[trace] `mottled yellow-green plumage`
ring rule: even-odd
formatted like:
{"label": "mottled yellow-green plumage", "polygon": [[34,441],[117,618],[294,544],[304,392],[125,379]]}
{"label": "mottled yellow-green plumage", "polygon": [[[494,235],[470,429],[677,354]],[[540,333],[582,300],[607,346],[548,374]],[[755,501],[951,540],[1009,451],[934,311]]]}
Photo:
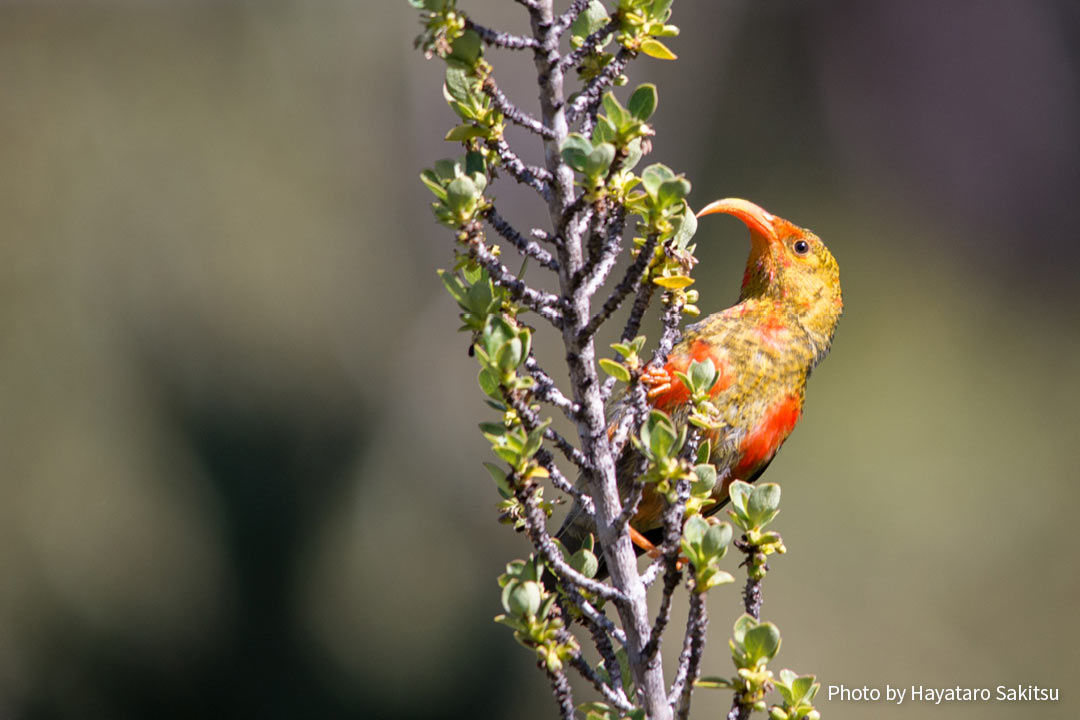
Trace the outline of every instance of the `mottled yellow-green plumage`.
{"label": "mottled yellow-green plumage", "polygon": [[[721,481],[714,492],[713,512],[726,500],[729,484],[736,479],[753,482],[766,468],[801,416],[807,379],[815,366],[827,355],[842,309],[838,264],[818,236],[778,217],[745,200],[725,199],[706,206],[698,216],[719,212],[735,215],[750,228],[751,247],[738,304],[688,327],[661,370],[648,373],[642,380],[650,386],[649,401],[681,422],[690,413],[689,392],[675,376],[676,371],[685,372],[692,361],[711,360],[721,375],[712,392],[714,405],[719,409],[721,426],[707,435],[712,444],[711,462],[716,465]],[[647,489],[631,526],[644,534],[661,526],[664,498]],[[574,507],[558,536],[573,551],[592,530],[590,519]],[[618,461],[619,488],[628,490],[637,461],[636,452],[628,449]]]}

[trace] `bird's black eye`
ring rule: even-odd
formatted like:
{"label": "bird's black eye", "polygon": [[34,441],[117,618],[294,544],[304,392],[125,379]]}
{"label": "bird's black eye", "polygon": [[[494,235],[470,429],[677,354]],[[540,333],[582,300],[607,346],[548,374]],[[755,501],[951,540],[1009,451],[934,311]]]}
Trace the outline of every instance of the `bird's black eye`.
{"label": "bird's black eye", "polygon": [[810,247],[808,242],[800,239],[793,244],[793,248],[796,254],[801,255],[806,255],[809,251]]}

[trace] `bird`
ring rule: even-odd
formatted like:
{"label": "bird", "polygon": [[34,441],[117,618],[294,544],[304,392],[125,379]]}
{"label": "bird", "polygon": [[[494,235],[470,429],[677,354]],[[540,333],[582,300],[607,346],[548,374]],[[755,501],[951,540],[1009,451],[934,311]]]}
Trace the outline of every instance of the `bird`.
{"label": "bird", "polygon": [[[709,203],[697,213],[697,217],[720,213],[734,216],[746,225],[750,233],[750,249],[737,303],[686,328],[660,368],[647,369],[641,376],[651,407],[669,414],[677,426],[685,422],[693,410],[688,389],[675,374],[688,372],[691,362],[711,360],[719,376],[709,398],[720,414],[712,428],[703,432],[711,447],[709,462],[716,466],[718,479],[703,513],[712,515],[726,503],[732,481],[753,482],[763,474],[802,416],[807,382],[812,371],[828,355],[843,308],[838,262],[817,235],[769,212],[749,200],[728,198]],[[654,543],[661,537],[666,499],[647,484],[637,511],[630,521],[631,535],[639,552],[655,550]],[[571,555],[596,531],[591,517],[575,502],[556,536]],[[615,467],[621,496],[627,498],[640,465],[641,454],[628,442]],[[612,427],[629,407],[625,396],[610,409]],[[598,578],[606,574],[601,562]]]}

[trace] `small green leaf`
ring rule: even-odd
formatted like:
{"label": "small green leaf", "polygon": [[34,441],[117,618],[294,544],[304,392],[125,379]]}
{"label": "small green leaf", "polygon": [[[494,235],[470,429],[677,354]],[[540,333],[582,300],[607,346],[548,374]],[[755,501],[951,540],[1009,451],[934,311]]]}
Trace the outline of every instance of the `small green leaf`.
{"label": "small green leaf", "polygon": [[746,502],[753,489],[753,486],[740,480],[736,480],[729,486],[729,496],[733,506],[743,514],[746,514]]}
{"label": "small green leaf", "polygon": [[450,97],[462,103],[468,103],[471,94],[473,82],[471,74],[462,67],[454,66],[448,66],[446,70],[445,79],[445,88]]}
{"label": "small green leaf", "polygon": [[435,172],[429,169],[425,169],[420,176],[421,180],[436,197],[439,201],[446,202],[447,197],[447,193]]}
{"label": "small green leaf", "polygon": [[571,26],[571,34],[583,40],[593,33],[604,27],[609,22],[609,17],[603,4],[598,0],[591,0],[584,10],[575,20]]}
{"label": "small green leaf", "polygon": [[815,676],[809,675],[799,677],[791,682],[791,691],[793,699],[792,704],[812,701],[813,697],[816,692],[814,688],[815,680]]}
{"label": "small green leaf", "polygon": [[664,60],[674,60],[678,58],[667,46],[657,40],[650,38],[641,43],[641,49],[642,52],[651,57]]}
{"label": "small green leaf", "polygon": [[670,13],[670,10],[673,0],[653,0],[653,1],[649,14],[652,18],[663,18]]}
{"label": "small green leaf", "polygon": [[704,495],[712,491],[715,486],[717,478],[717,472],[715,466],[705,463],[696,465],[693,469],[697,478],[693,488],[694,494],[699,495]]}
{"label": "small green leaf", "polygon": [[507,372],[515,369],[520,365],[524,358],[522,341],[517,337],[513,337],[498,348],[495,355],[495,362],[502,371]]}
{"label": "small green leaf", "polygon": [[724,690],[735,689],[730,679],[717,676],[704,676],[695,681],[694,686],[706,689],[726,689]]}
{"label": "small green leaf", "polygon": [[504,592],[504,607],[508,613],[518,616],[535,616],[539,610],[542,599],[540,586],[537,582],[527,581],[526,582],[512,583],[507,586],[508,592]]}
{"label": "small green leaf", "polygon": [[769,621],[747,630],[742,644],[751,663],[755,665],[763,660],[769,660],[774,657],[779,648],[781,640],[780,633],[777,627]]}
{"label": "small green leaf", "polygon": [[657,277],[653,279],[653,283],[667,289],[682,289],[694,284],[694,279],[687,276],[678,275],[668,276]]}
{"label": "small green leaf", "polygon": [[686,541],[695,546],[700,545],[705,535],[709,529],[709,524],[699,515],[694,515],[687,520],[684,526],[683,537]]}
{"label": "small green leaf", "polygon": [[627,108],[633,117],[643,122],[648,120],[655,110],[657,106],[658,96],[656,86],[651,83],[646,83],[638,87],[630,97]]}
{"label": "small green leaf", "polygon": [[780,501],[781,489],[777,483],[765,483],[755,487],[746,502],[746,512],[753,526],[760,527],[771,521],[779,511],[778,506]]}
{"label": "small green leaf", "polygon": [[696,460],[699,465],[708,463],[710,459],[712,446],[710,441],[706,438],[701,443],[698,448]]}
{"label": "small green leaf", "polygon": [[[661,414],[660,418],[652,424],[649,441],[649,448],[654,459],[659,460],[669,457],[674,446],[677,436],[673,425],[668,417]],[[656,417],[659,411],[653,411],[652,415]]]}
{"label": "small green leaf", "polygon": [[732,528],[726,523],[722,523],[711,526],[705,534],[701,542],[702,550],[706,555],[720,557],[726,552],[726,548],[732,537]]}
{"label": "small green leaf", "polygon": [[719,377],[713,361],[709,358],[703,361],[692,361],[689,368],[690,372],[690,376],[695,390],[707,392],[715,385]]}
{"label": "small green leaf", "polygon": [[560,151],[563,159],[570,167],[578,171],[584,171],[589,156],[593,149],[592,144],[584,136],[574,133],[569,135],[563,143]]}
{"label": "small green leaf", "polygon": [[587,577],[594,578],[599,568],[598,559],[594,553],[583,548],[577,551],[569,560],[570,566]]}
{"label": "small green leaf", "polygon": [[434,173],[440,180],[449,181],[461,174],[461,169],[459,161],[451,159],[439,159],[434,166]]}
{"label": "small green leaf", "polygon": [[486,166],[484,156],[479,152],[471,151],[466,154],[465,170],[465,174],[472,176],[477,175],[486,175]]}
{"label": "small green leaf", "polygon": [[490,397],[497,399],[501,398],[499,377],[489,368],[482,368],[479,373],[478,378],[478,382],[483,392]]}
{"label": "small green leaf", "polygon": [[676,248],[682,249],[686,248],[690,240],[695,234],[698,226],[698,222],[695,214],[690,210],[689,206],[684,206],[684,211],[673,219],[675,230],[673,243]]}
{"label": "small green leaf", "polygon": [[597,144],[604,142],[613,142],[617,136],[617,132],[615,127],[609,119],[603,116],[599,116],[595,127],[592,134],[592,143]]}
{"label": "small green leaf", "polygon": [[649,166],[643,170],[641,176],[642,184],[649,196],[656,200],[658,190],[661,184],[675,177],[674,173],[664,165],[658,163]]}
{"label": "small green leaf", "polygon": [[506,473],[500,468],[492,463],[484,462],[483,465],[488,471],[494,481],[499,492],[502,496],[508,498],[513,495],[513,491],[509,484]]}
{"label": "small green leaf", "polygon": [[447,186],[447,197],[446,204],[453,212],[465,212],[476,202],[478,194],[475,183],[469,178],[464,176],[460,176],[451,181]]}
{"label": "small green leaf", "polygon": [[626,145],[626,156],[621,165],[621,169],[626,170],[632,170],[642,158],[643,154],[641,138],[636,137]]}
{"label": "small green leaf", "polygon": [[455,273],[439,269],[437,273],[449,294],[460,303],[466,298],[467,289]]}
{"label": "small green leaf", "polygon": [[667,207],[676,203],[684,199],[691,192],[691,184],[684,178],[678,177],[664,182],[658,187],[657,194],[657,200],[661,207]]}
{"label": "small green leaf", "polygon": [[453,128],[445,135],[444,140],[455,142],[463,142],[473,138],[486,136],[489,132],[485,129],[474,125],[469,125],[463,124]]}
{"label": "small green leaf", "polygon": [[447,61],[455,61],[469,67],[474,66],[481,56],[483,51],[482,41],[478,33],[472,30],[466,30],[462,35],[453,42],[451,54],[447,57]]}
{"label": "small green leaf", "polygon": [[613,93],[609,91],[602,98],[602,104],[609,120],[611,121],[617,130],[623,129],[632,119],[627,110],[618,102]]}
{"label": "small green leaf", "polygon": [[611,165],[615,155],[615,147],[609,143],[602,143],[593,149],[586,158],[584,167],[582,169],[587,176],[594,177],[606,174]]}
{"label": "small green leaf", "polygon": [[502,346],[512,338],[516,338],[517,334],[513,327],[501,316],[495,315],[488,319],[488,321],[484,327],[482,334],[483,345],[489,356],[494,358],[500,347]]}
{"label": "small green leaf", "polygon": [[757,625],[758,621],[750,615],[745,613],[736,620],[733,629],[733,637],[735,642],[740,645],[744,644],[745,635],[748,631]]}
{"label": "small green leaf", "polygon": [[609,375],[622,382],[629,382],[631,378],[630,373],[625,366],[609,358],[601,358],[598,362],[602,370]]}

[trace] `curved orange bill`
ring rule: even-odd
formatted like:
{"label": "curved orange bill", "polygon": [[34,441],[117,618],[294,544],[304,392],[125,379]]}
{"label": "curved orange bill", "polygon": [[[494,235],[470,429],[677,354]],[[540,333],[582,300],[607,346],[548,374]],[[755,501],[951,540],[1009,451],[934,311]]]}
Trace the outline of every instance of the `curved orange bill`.
{"label": "curved orange bill", "polygon": [[776,223],[781,220],[754,203],[740,198],[727,198],[709,203],[697,213],[697,217],[717,213],[723,213],[731,215],[739,219],[747,225],[753,235],[761,237],[766,240],[775,241],[779,239],[776,228]]}

